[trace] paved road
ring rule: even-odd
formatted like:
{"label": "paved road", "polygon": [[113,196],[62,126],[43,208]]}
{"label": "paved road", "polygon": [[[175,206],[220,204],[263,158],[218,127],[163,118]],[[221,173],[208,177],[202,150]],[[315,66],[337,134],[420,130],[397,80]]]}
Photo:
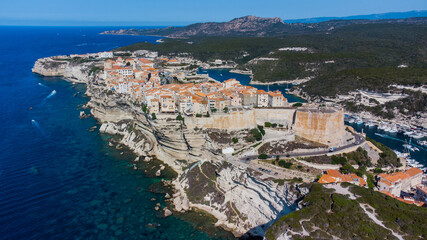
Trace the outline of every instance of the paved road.
{"label": "paved road", "polygon": [[[317,155],[324,155],[332,152],[328,148],[328,150],[323,150],[312,152],[303,152],[295,153],[277,154],[281,157],[303,157]],[[333,152],[339,152],[358,145],[360,146],[366,142],[366,141],[361,135],[357,134],[352,134],[354,135],[356,140],[355,143],[348,144],[340,147],[337,147]],[[258,159],[258,155],[250,155],[248,156],[242,157],[239,159],[244,160],[251,160]],[[269,158],[273,158],[277,156],[278,155],[270,155]]]}

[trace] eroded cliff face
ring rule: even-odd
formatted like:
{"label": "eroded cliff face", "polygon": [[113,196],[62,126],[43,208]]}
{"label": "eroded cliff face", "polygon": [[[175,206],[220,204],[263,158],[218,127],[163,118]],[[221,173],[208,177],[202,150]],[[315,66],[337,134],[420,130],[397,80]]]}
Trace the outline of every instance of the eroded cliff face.
{"label": "eroded cliff face", "polygon": [[344,123],[344,116],[342,110],[327,109],[323,110],[313,109],[301,109],[296,111],[295,122],[293,128],[296,135],[300,136],[309,140],[317,142],[328,145],[339,145],[345,143],[345,139],[346,133]]}
{"label": "eroded cliff face", "polygon": [[101,61],[93,61],[81,62],[84,60],[74,61],[71,59],[64,59],[52,57],[48,57],[46,58],[42,58],[37,60],[32,69],[32,72],[37,73],[44,76],[52,76],[63,77],[68,80],[73,82],[86,83],[93,79],[95,75],[90,71],[95,67],[102,67],[103,65]]}
{"label": "eroded cliff face", "polygon": [[245,169],[240,168],[226,162],[201,161],[191,167],[183,173],[182,177],[176,179],[173,183],[175,187],[174,202],[176,211],[187,211],[193,207],[207,211],[213,214],[218,220],[216,225],[232,232],[237,237],[244,235],[263,236],[266,229],[278,218],[290,212],[294,207],[296,200],[307,193],[308,189],[304,188],[299,188],[295,184],[287,183],[280,185],[271,181],[258,179],[251,174]]}
{"label": "eroded cliff face", "polygon": [[[174,169],[179,175],[173,183],[175,193],[172,201],[177,211],[185,211],[195,208],[204,210],[215,216],[218,220],[217,225],[231,231],[237,236],[241,236],[247,233],[254,235],[263,236],[265,229],[273,223],[275,219],[289,212],[288,206],[293,205],[298,198],[305,194],[307,190],[303,188],[298,191],[295,184],[286,183],[282,185],[266,180],[261,180],[253,173],[223,161],[223,156],[216,153],[217,149],[202,130],[196,130],[174,119],[175,117],[153,120],[143,113],[141,107],[132,103],[128,96],[107,91],[103,81],[96,76],[91,76],[87,70],[91,65],[86,64],[75,66],[66,61],[47,59],[41,59],[35,65],[33,71],[46,76],[61,76],[66,77],[72,75],[76,80],[87,83],[87,90],[86,95],[91,98],[86,107],[90,108],[93,116],[101,123],[100,132],[119,136],[119,143],[127,146],[135,152],[139,157],[149,158],[154,155]],[[255,123],[255,117],[253,113],[251,125]]]}

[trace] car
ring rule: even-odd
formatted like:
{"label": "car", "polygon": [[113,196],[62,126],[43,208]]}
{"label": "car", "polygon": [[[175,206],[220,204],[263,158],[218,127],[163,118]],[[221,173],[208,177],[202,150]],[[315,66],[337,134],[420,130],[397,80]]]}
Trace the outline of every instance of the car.
{"label": "car", "polygon": [[271,170],[268,170],[268,173],[271,173]]}
{"label": "car", "polygon": [[260,167],[257,169],[262,170],[262,168]]}
{"label": "car", "polygon": [[337,149],[335,147],[331,147],[329,150],[329,152],[333,152]]}
{"label": "car", "polygon": [[274,175],[278,175],[277,171],[276,173],[275,171]]}

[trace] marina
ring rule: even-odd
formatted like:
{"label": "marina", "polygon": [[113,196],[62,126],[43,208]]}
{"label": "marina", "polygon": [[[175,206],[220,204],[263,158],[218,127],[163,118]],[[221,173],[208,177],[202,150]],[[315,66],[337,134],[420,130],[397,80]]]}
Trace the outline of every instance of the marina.
{"label": "marina", "polygon": [[427,134],[426,130],[419,127],[413,127],[402,124],[367,119],[363,119],[357,116],[344,115],[346,124],[353,127],[356,131],[366,133],[367,137],[384,144],[393,150],[399,158],[405,158],[407,167],[415,167],[419,168],[425,172],[427,171]]}

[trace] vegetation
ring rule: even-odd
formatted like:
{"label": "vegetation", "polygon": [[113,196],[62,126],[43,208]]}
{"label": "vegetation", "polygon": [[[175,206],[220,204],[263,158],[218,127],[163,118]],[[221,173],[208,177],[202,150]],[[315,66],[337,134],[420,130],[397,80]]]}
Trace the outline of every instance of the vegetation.
{"label": "vegetation", "polygon": [[267,159],[268,157],[268,155],[263,153],[259,155],[258,158],[259,159]]}
{"label": "vegetation", "polygon": [[371,142],[383,152],[380,154],[380,158],[378,161],[378,166],[381,167],[391,166],[392,167],[399,167],[402,165],[401,164],[396,154],[389,148],[383,144],[375,141],[375,140],[368,138],[366,139]]}
{"label": "vegetation", "polygon": [[372,166],[372,164],[371,160],[368,155],[367,151],[359,147],[359,148],[352,152],[330,156],[325,156],[327,155],[322,156],[310,157],[306,158],[305,160],[310,162],[324,164],[338,164],[342,165],[351,164],[356,164],[362,167],[368,167]]}
{"label": "vegetation", "polygon": [[[118,51],[143,49],[158,51],[160,55],[176,55],[184,52],[202,61],[210,61],[216,59],[231,60],[239,64],[239,68],[252,70],[254,74],[254,80],[263,82],[310,77],[314,78],[301,86],[311,96],[333,96],[347,93],[356,89],[366,89],[380,91],[388,91],[388,86],[392,84],[400,84],[420,86],[427,83],[427,24],[378,23],[377,24],[353,24],[335,29],[327,34],[314,32],[297,35],[289,35],[283,37],[193,37],[189,40],[194,44],[188,44],[188,39],[165,39],[163,44],[139,43],[117,49]],[[414,96],[419,101],[408,111],[414,111],[418,108],[425,108],[426,97]],[[309,51],[294,52],[290,51],[276,51],[281,47],[308,47]],[[248,63],[251,59],[267,56],[279,59],[275,61],[260,61]],[[408,68],[396,68],[402,64],[406,64]],[[397,101],[389,104],[403,106]]]}
{"label": "vegetation", "polygon": [[278,163],[278,165],[284,168],[291,168],[293,164],[290,162],[283,160],[279,160]]}
{"label": "vegetation", "polygon": [[180,112],[176,118],[176,120],[182,121],[184,124],[184,119],[181,114]]}
{"label": "vegetation", "polygon": [[373,223],[360,206],[360,203],[368,204],[374,208],[378,217],[387,227],[404,236],[405,239],[424,239],[427,235],[427,209],[418,207],[414,205],[409,205],[375,191],[349,184],[341,184],[346,187],[350,187],[350,191],[354,193],[359,197],[355,200],[352,200],[346,195],[337,194],[332,191],[322,187],[320,184],[314,183],[311,188],[309,194],[305,196],[302,202],[304,206],[301,210],[296,211],[282,217],[273,224],[267,231],[265,237],[268,240],[275,239],[287,229],[291,228],[293,232],[303,232],[303,226],[305,230],[310,232],[310,236],[294,235],[294,239],[332,239],[332,235],[340,239],[395,239],[391,232],[380,226]]}
{"label": "vegetation", "polygon": [[238,138],[233,137],[232,140],[232,141],[234,144],[238,143],[239,139],[238,141]]}
{"label": "vegetation", "polygon": [[156,120],[157,118],[156,119],[156,115],[157,114],[153,113],[150,115],[152,116],[152,120]]}

